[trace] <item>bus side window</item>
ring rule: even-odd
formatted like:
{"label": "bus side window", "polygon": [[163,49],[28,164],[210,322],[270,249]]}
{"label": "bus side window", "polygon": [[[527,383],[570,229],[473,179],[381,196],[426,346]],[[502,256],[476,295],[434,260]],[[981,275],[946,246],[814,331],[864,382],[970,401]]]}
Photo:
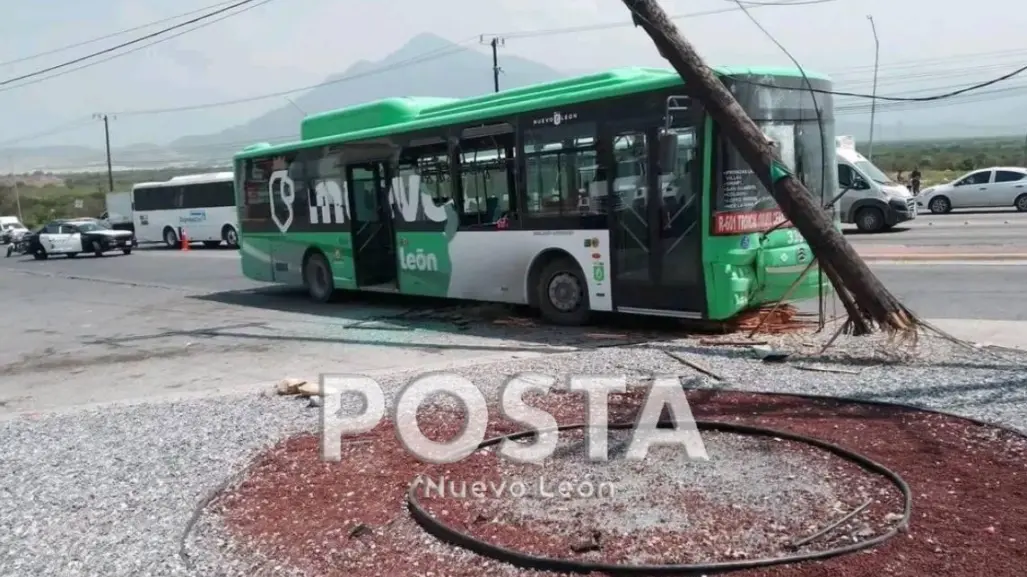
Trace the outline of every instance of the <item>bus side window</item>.
{"label": "bus side window", "polygon": [[413,148],[404,148],[401,152],[397,168],[398,176],[404,177],[415,172],[420,178],[420,194],[429,196],[432,200],[435,208],[443,206],[453,198],[452,186],[450,175],[450,156],[447,144],[420,146]]}
{"label": "bus side window", "polygon": [[255,221],[270,221],[271,207],[270,202],[270,192],[268,180],[271,172],[271,159],[252,159],[246,161],[245,179],[243,180],[245,209],[243,215],[244,220]]}
{"label": "bus side window", "polygon": [[491,225],[500,220],[510,209],[510,191],[509,186],[511,166],[507,158],[507,150],[512,144],[513,134],[484,137],[460,143],[459,165],[461,201],[459,207],[461,226]]}
{"label": "bus side window", "polygon": [[535,218],[541,218],[579,215],[582,196],[588,196],[588,182],[592,179],[596,162],[595,123],[581,123],[564,126],[555,126],[525,131],[523,152],[525,156],[527,205],[528,215]]}

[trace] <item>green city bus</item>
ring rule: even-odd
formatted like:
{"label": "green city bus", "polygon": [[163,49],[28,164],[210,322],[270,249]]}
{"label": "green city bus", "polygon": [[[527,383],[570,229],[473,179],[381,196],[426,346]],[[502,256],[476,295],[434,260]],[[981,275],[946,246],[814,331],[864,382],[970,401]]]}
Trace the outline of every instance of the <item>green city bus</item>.
{"label": "green city bus", "polygon": [[[313,299],[326,302],[337,290],[368,291],[530,305],[552,323],[571,325],[586,323],[592,310],[722,321],[744,310],[780,300],[813,258],[808,246],[699,102],[686,96],[681,78],[671,69],[626,68],[465,99],[396,97],[305,117],[299,142],[279,145],[254,144],[235,156],[235,168],[242,271],[250,279],[306,287]],[[718,67],[715,72],[780,151],[782,159],[820,200],[833,198],[837,183],[832,99],[826,94],[812,94],[799,69]],[[828,281],[813,271],[790,293],[793,300],[813,298]],[[815,89],[831,90],[829,78],[805,73]]]}

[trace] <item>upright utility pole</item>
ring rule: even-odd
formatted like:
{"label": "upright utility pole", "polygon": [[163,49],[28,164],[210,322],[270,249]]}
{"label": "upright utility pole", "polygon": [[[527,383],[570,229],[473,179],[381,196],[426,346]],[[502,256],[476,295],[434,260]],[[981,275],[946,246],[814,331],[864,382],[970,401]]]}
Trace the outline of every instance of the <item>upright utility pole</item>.
{"label": "upright utility pole", "polygon": [[878,80],[879,60],[879,41],[874,21],[872,15],[867,15],[867,18],[870,22],[873,34],[875,45],[875,52],[873,82],[871,107],[870,128],[870,133],[868,147],[868,160],[873,161],[873,145],[875,124],[876,102],[876,97]]}
{"label": "upright utility pole", "polygon": [[[488,43],[491,47],[492,54],[493,68],[494,91],[498,93],[500,91],[499,82],[499,78],[501,70],[498,63],[498,46],[505,46],[505,39],[500,37],[493,37]],[[481,42],[484,43],[484,37],[481,37]]]}
{"label": "upright utility pole", "polygon": [[101,119],[104,125],[105,141],[106,157],[108,180],[108,192],[114,192],[114,183],[112,167],[112,159],[110,142],[109,119],[107,114],[93,114],[94,118]]}
{"label": "upright utility pole", "polygon": [[11,167],[12,184],[16,202],[17,215],[20,222],[24,223],[24,219],[20,202],[20,193],[17,182],[17,176],[14,164],[13,158],[9,159]]}

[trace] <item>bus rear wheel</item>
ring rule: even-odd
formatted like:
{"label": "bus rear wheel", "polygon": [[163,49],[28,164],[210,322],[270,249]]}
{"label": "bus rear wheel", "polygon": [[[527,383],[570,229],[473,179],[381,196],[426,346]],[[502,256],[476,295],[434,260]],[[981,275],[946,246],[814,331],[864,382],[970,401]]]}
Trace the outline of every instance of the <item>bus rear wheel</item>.
{"label": "bus rear wheel", "polygon": [[325,257],[320,253],[313,253],[306,260],[303,267],[303,275],[304,283],[312,300],[322,303],[329,302],[334,293],[334,282],[330,265]]}
{"label": "bus rear wheel", "polygon": [[164,229],[163,239],[167,247],[173,249],[178,248],[178,238],[176,232],[172,228],[168,227]]}
{"label": "bus rear wheel", "polygon": [[229,248],[238,248],[238,234],[235,228],[230,225],[225,225],[222,231],[222,238],[223,240]]}
{"label": "bus rear wheel", "polygon": [[539,308],[544,319],[549,323],[565,326],[579,326],[587,323],[590,313],[587,285],[579,266],[572,260],[565,258],[559,258],[547,264],[541,272],[537,289]]}

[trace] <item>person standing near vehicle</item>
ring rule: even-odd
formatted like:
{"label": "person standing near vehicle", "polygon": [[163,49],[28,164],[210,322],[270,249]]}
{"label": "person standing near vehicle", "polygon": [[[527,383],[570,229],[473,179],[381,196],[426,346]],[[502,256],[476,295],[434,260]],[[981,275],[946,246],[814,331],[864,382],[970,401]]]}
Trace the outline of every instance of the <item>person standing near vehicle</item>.
{"label": "person standing near vehicle", "polygon": [[921,178],[921,174],[918,167],[916,165],[910,175],[910,181],[912,192],[915,195],[919,194],[920,190]]}

